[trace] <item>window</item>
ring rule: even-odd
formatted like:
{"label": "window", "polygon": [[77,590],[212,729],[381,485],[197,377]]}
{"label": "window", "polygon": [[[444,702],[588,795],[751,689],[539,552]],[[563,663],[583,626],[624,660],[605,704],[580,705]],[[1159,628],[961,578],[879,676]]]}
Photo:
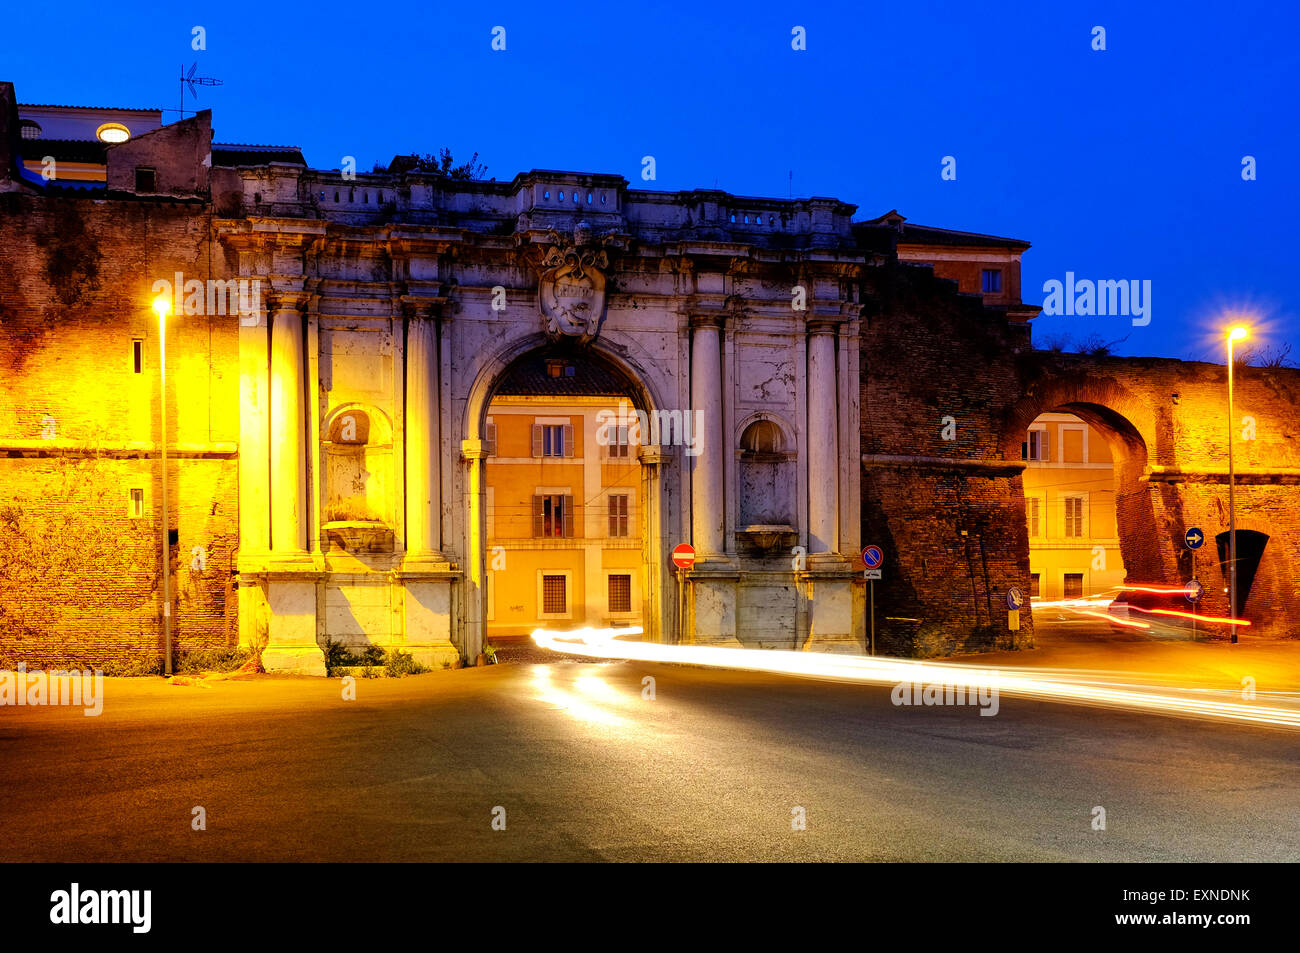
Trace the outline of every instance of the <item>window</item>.
{"label": "window", "polygon": [[496,456],[497,438],[496,423],[489,419],[486,423],[485,429],[484,448],[487,456],[492,457]]}
{"label": "window", "polygon": [[22,120],[20,123],[20,130],[21,138],[26,139],[37,139],[41,138],[42,132],[42,128],[39,123],[32,120]]}
{"label": "window", "polygon": [[573,496],[565,494],[547,494],[533,496],[534,538],[569,538],[573,536]]}
{"label": "window", "polygon": [[574,434],[572,425],[562,424],[537,424],[533,426],[532,457],[572,457],[574,453]]}
{"label": "window", "polygon": [[615,427],[609,425],[607,433],[610,441],[607,448],[607,454],[609,458],[620,458],[625,459],[631,457],[628,431],[628,427],[624,425]]}
{"label": "window", "polygon": [[1031,573],[1030,578],[1030,598],[1039,598],[1041,595],[1041,578],[1039,573]]}
{"label": "window", "polygon": [[1065,521],[1064,534],[1067,538],[1082,538],[1084,534],[1084,511],[1086,498],[1081,496],[1064,496],[1063,500]]}
{"label": "window", "polygon": [[1031,538],[1038,537],[1041,529],[1040,520],[1040,516],[1041,508],[1040,499],[1036,497],[1028,497],[1026,500],[1026,515],[1028,530],[1028,534]]}
{"label": "window", "polygon": [[628,613],[632,612],[631,591],[631,576],[627,574],[611,574],[608,578],[608,612],[613,613]]}
{"label": "window", "polygon": [[563,615],[567,613],[567,576],[560,574],[542,574],[542,615]]}
{"label": "window", "polygon": [[131,488],[129,491],[129,516],[132,518],[138,518],[144,516],[144,492],[143,488]]}
{"label": "window", "polygon": [[612,494],[608,497],[609,503],[609,537],[627,537],[629,530],[629,494]]}
{"label": "window", "polygon": [[1027,439],[1025,446],[1024,458],[1030,461],[1043,462],[1050,460],[1048,432],[1044,430],[1032,430],[1028,432]]}
{"label": "window", "polygon": [[1065,573],[1063,579],[1063,597],[1066,599],[1073,599],[1082,598],[1083,594],[1083,573]]}
{"label": "window", "polygon": [[157,191],[157,184],[156,169],[145,167],[135,167],[135,192],[140,193],[149,193]]}
{"label": "window", "polygon": [[982,271],[982,291],[986,294],[997,294],[1002,292],[1002,273],[1000,269],[986,269]]}
{"label": "window", "polygon": [[143,350],[144,344],[143,339],[136,339],[132,340],[132,346],[133,374],[141,374],[143,371]]}

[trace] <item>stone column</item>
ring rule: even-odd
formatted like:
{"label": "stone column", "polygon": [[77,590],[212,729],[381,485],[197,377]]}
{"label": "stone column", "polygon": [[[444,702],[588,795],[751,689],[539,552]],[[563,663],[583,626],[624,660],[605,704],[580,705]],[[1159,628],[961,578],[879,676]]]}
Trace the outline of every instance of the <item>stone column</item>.
{"label": "stone column", "polygon": [[271,527],[273,553],[280,555],[305,554],[306,472],[304,422],[304,400],[303,331],[302,316],[293,298],[273,302],[270,385]]}
{"label": "stone column", "polygon": [[702,423],[699,436],[700,453],[691,461],[692,517],[692,540],[699,557],[724,553],[725,499],[724,487],[725,473],[720,346],[721,318],[711,317],[694,317],[691,356],[691,407],[686,410]]}
{"label": "stone column", "polygon": [[835,326],[830,323],[818,323],[809,326],[808,365],[806,379],[807,394],[809,502],[808,547],[809,554],[832,553],[836,551],[838,518],[838,444],[837,372],[835,356]]}
{"label": "stone column", "polygon": [[440,422],[438,357],[435,320],[430,316],[411,316],[408,323],[406,347],[405,474],[405,492],[406,550],[409,555],[437,554],[441,549],[441,486],[439,428]]}
{"label": "stone column", "polygon": [[486,593],[486,527],[484,517],[485,492],[485,461],[487,453],[483,440],[462,440],[462,454],[468,465],[468,500],[469,504],[468,547],[468,583],[466,597],[465,655],[469,664],[473,664],[485,641],[486,631],[485,597]]}

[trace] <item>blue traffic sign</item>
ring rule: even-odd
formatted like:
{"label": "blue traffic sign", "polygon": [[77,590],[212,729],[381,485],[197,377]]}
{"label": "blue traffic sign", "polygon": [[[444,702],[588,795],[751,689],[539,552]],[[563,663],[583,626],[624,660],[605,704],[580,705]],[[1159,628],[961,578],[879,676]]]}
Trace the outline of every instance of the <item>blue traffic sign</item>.
{"label": "blue traffic sign", "polygon": [[1201,547],[1204,542],[1204,533],[1198,528],[1194,527],[1187,530],[1185,536],[1185,544],[1188,549],[1195,550]]}
{"label": "blue traffic sign", "polygon": [[1008,589],[1007,594],[1007,603],[1010,610],[1018,610],[1022,608],[1024,604],[1024,597],[1022,591],[1017,587],[1013,586]]}
{"label": "blue traffic sign", "polygon": [[878,545],[867,545],[862,552],[862,558],[865,565],[868,569],[875,569],[881,567],[883,563],[883,551]]}
{"label": "blue traffic sign", "polygon": [[1186,585],[1184,592],[1187,599],[1191,602],[1195,602],[1202,598],[1203,592],[1203,586],[1197,579],[1193,578]]}

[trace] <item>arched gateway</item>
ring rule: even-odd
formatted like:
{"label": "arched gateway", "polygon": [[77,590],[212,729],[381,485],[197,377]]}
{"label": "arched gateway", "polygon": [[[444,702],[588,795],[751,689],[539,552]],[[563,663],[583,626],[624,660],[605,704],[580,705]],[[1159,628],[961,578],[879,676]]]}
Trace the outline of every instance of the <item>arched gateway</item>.
{"label": "arched gateway", "polygon": [[[649,639],[861,652],[864,628],[859,552],[859,280],[871,254],[857,247],[850,228],[853,207],[831,200],[742,200],[718,192],[658,193],[629,190],[622,178],[533,171],[508,183],[453,183],[427,176],[405,176],[388,214],[317,200],[319,172],[302,172],[297,192],[260,182],[254,170],[244,188],[279,197],[260,218],[232,220],[219,229],[243,276],[265,276],[264,313],[241,329],[241,454],[240,625],[245,641],[265,638],[267,667],[320,672],[328,642],[401,648],[434,665],[477,655],[484,641],[487,551],[484,521],[485,424],[489,403],[512,363],[549,347],[602,365],[623,381],[646,426],[639,442],[642,605]],[[667,553],[682,541],[693,544],[698,560],[688,572],[674,571]],[[504,573],[496,586],[532,585]]]}

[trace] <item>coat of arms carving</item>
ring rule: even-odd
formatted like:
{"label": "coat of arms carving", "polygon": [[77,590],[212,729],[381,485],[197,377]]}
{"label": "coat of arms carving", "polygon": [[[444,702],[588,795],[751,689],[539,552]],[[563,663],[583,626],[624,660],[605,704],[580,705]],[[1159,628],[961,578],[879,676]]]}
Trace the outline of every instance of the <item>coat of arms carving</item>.
{"label": "coat of arms carving", "polygon": [[569,336],[586,345],[597,336],[604,315],[606,278],[605,271],[609,266],[608,256],[602,242],[592,243],[589,229],[581,223],[574,231],[572,241],[553,231],[549,234],[552,242],[540,261],[539,306],[544,321],[546,333],[555,341]]}

